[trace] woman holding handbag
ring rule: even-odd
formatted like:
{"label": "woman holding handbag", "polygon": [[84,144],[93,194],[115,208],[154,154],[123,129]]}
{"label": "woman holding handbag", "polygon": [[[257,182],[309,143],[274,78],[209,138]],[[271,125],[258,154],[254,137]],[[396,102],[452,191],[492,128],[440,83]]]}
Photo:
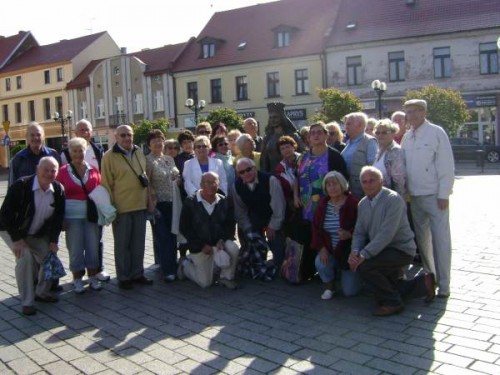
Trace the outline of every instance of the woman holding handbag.
{"label": "woman holding handbag", "polygon": [[93,168],[83,160],[87,146],[87,140],[77,137],[70,140],[69,145],[69,150],[72,162],[60,168],[57,180],[64,186],[66,199],[65,211],[66,245],[69,251],[70,259],[70,269],[73,275],[74,293],[81,294],[86,292],[82,278],[87,270],[90,290],[101,290],[102,286],[100,281],[95,277],[98,271],[99,228],[97,222],[97,212],[94,202],[88,197],[92,190],[100,184],[101,178],[98,170]]}

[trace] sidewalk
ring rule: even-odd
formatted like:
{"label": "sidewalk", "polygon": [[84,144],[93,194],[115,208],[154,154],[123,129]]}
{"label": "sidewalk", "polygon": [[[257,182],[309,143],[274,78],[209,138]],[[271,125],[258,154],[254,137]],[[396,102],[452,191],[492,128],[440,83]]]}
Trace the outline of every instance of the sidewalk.
{"label": "sidewalk", "polygon": [[[243,374],[275,373],[350,374],[500,374],[500,320],[498,312],[500,305],[500,234],[498,194],[500,187],[499,169],[492,169],[492,175],[465,176],[473,167],[459,169],[451,204],[453,247],[452,293],[449,300],[437,300],[428,307],[420,300],[411,301],[401,315],[385,318],[371,317],[372,300],[365,296],[346,298],[339,296],[329,301],[321,301],[322,286],[317,280],[297,287],[278,280],[271,283],[243,280],[241,289],[234,291],[215,286],[203,291],[188,280],[165,285],[153,265],[151,234],[148,227],[146,258],[147,275],[155,279],[153,287],[137,287],[130,291],[119,290],[115,278],[100,292],[89,292],[77,296],[71,290],[69,277],[60,280],[65,289],[58,304],[38,305],[39,313],[31,318],[21,315],[14,275],[14,257],[0,240],[0,373],[45,374],[210,374],[214,373]],[[114,275],[111,229],[105,228],[105,259],[107,271]],[[64,264],[69,265],[63,236],[60,253]],[[6,182],[0,183],[0,196],[4,197]]]}

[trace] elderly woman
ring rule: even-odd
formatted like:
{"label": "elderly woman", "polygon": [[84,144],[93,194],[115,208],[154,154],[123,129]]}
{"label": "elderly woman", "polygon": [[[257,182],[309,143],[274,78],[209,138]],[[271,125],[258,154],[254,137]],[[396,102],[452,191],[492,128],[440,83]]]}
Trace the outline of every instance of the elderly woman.
{"label": "elderly woman", "polygon": [[361,287],[361,282],[358,274],[350,271],[347,262],[351,248],[351,240],[356,221],[358,200],[348,191],[348,182],[342,174],[333,170],[324,177],[322,185],[325,196],[321,198],[315,213],[312,228],[312,248],[319,251],[315,261],[316,268],[321,279],[326,284],[326,288],[321,297],[325,300],[331,299],[335,292],[335,280],[336,272],[340,270],[343,295],[350,296],[357,294]]}
{"label": "elderly woman", "polygon": [[326,125],[328,132],[327,144],[331,147],[335,148],[337,151],[342,152],[342,151],[345,147],[345,143],[343,141],[344,136],[343,135],[342,131],[339,124],[334,121],[327,124]]}
{"label": "elderly woman", "polygon": [[395,140],[395,136],[399,131],[399,125],[388,119],[384,119],[377,122],[374,129],[374,133],[379,145],[379,149],[376,156],[373,166],[377,168],[382,172],[384,179],[384,186],[398,192],[403,198],[406,192],[405,187],[406,171],[405,167],[404,156],[400,146]]}
{"label": "elderly woman", "polygon": [[293,202],[293,184],[294,184],[297,166],[297,160],[300,155],[297,151],[297,144],[293,138],[288,136],[283,136],[278,140],[277,147],[283,158],[275,167],[274,174],[278,179],[282,186],[286,201],[289,202]]}
{"label": "elderly woman", "polygon": [[306,150],[309,149],[309,133],[310,129],[309,126],[302,126],[304,127],[300,128],[299,133],[300,137],[304,144],[304,146]]}
{"label": "elderly woman", "polygon": [[242,133],[237,129],[233,129],[232,131],[231,129],[227,135],[227,137],[229,144],[229,148],[233,156],[237,156],[240,152],[236,144],[236,141],[238,138]]}
{"label": "elderly woman", "polygon": [[226,174],[227,182],[229,190],[235,180],[234,158],[231,153],[229,149],[229,144],[228,139],[223,135],[215,136],[212,140],[212,151],[214,155],[213,157],[222,161]]}
{"label": "elderly woman", "polygon": [[259,170],[260,168],[260,160],[261,154],[255,151],[255,142],[250,134],[242,133],[235,142],[240,152],[236,157],[235,162],[235,166],[237,161],[241,158],[245,157],[253,160],[256,165],[256,169]]}
{"label": "elderly woman", "polygon": [[378,122],[378,120],[374,118],[368,118],[367,122],[366,123],[365,133],[369,135],[374,136],[374,130],[375,126]]}
{"label": "elderly woman", "polygon": [[164,144],[164,148],[163,152],[167,155],[175,159],[179,153],[180,151],[180,144],[177,140],[172,138],[173,139],[169,139],[165,140]]}
{"label": "elderly woman", "polygon": [[170,282],[174,281],[177,268],[177,237],[172,231],[173,209],[173,203],[175,192],[175,185],[179,176],[179,172],[172,157],[163,153],[165,139],[163,134],[158,128],[150,131],[147,137],[147,144],[152,152],[146,156],[146,171],[150,184],[150,211],[156,210],[155,220],[152,226],[155,255],[162,271],[165,282]]}
{"label": "elderly woman", "polygon": [[207,136],[210,140],[210,137],[212,133],[212,128],[210,123],[206,121],[202,121],[204,122],[200,122],[195,128],[195,132],[196,136],[198,136],[202,135]]}
{"label": "elderly woman", "polygon": [[185,190],[188,195],[193,195],[200,187],[201,178],[202,174],[210,171],[216,173],[219,178],[219,185],[220,189],[225,196],[228,192],[228,185],[225,170],[221,160],[213,158],[209,158],[208,153],[209,155],[210,142],[207,136],[197,136],[194,141],[195,157],[192,159],[185,162],[183,173],[184,186]]}
{"label": "elderly woman", "polygon": [[69,150],[71,158],[71,163],[65,165],[60,168],[57,180],[64,186],[66,199],[65,211],[66,243],[70,257],[70,269],[73,275],[74,293],[81,294],[86,292],[82,278],[87,270],[89,285],[90,289],[98,291],[102,289],[101,283],[96,277],[99,265],[98,254],[100,235],[97,219],[90,221],[87,214],[88,196],[102,181],[98,170],[90,166],[84,159],[87,143],[85,139],[77,137],[70,140],[69,145]]}

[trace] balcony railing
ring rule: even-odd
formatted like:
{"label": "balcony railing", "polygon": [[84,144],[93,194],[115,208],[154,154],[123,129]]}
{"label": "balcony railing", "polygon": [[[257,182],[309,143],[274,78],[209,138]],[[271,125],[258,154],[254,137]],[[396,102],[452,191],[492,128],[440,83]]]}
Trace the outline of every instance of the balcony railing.
{"label": "balcony railing", "polygon": [[110,126],[117,126],[119,125],[128,124],[128,117],[125,113],[121,113],[119,114],[111,115],[109,119]]}

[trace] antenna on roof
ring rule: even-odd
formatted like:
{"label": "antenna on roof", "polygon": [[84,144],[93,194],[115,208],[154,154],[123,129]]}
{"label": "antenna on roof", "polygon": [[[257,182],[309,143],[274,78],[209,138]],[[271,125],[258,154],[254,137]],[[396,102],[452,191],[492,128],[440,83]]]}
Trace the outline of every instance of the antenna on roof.
{"label": "antenna on roof", "polygon": [[92,21],[95,20],[95,17],[91,17],[93,18],[90,18],[90,28],[84,29],[90,32],[89,33],[89,34],[93,34],[93,30]]}

